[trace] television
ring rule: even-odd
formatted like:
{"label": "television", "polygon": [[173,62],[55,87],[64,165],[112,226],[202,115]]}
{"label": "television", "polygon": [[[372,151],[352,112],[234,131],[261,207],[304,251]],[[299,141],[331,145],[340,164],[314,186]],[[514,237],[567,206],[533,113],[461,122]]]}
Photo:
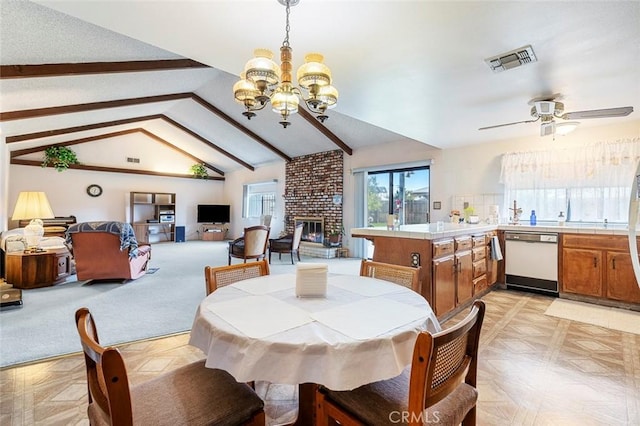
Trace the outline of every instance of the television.
{"label": "television", "polygon": [[230,205],[221,205],[201,204],[197,206],[197,223],[226,223],[230,222]]}

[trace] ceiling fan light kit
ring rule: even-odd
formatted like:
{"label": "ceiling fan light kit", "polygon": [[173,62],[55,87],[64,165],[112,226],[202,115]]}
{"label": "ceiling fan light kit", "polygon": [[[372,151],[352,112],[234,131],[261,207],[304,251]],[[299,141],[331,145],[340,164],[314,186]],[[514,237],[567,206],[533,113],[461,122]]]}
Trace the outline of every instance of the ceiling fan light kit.
{"label": "ceiling fan light kit", "polygon": [[270,101],[273,111],[281,115],[280,124],[285,128],[290,125],[289,116],[298,112],[300,98],[321,123],[328,118],[326,111],[336,106],[338,98],[338,90],[332,86],[332,77],[330,69],[323,63],[323,55],[316,53],[310,53],[305,56],[305,62],[297,71],[297,80],[300,87],[292,85],[292,50],[289,43],[290,23],[289,25],[290,7],[298,4],[300,0],[277,0],[286,7],[286,19],[285,38],[280,49],[281,66],[278,66],[272,59],[274,54],[268,49],[255,49],[254,57],[247,62],[238,82],[233,87],[234,97],[236,101],[244,105],[245,109],[243,115],[250,119],[256,115],[254,111],[262,110]]}
{"label": "ceiling fan light kit", "polygon": [[557,94],[550,98],[535,98],[529,101],[529,105],[533,105],[529,113],[534,120],[527,120],[490,126],[479,128],[479,130],[485,130],[525,123],[541,122],[540,136],[546,136],[558,134],[564,135],[574,130],[580,123],[576,121],[562,122],[556,123],[556,119],[569,120],[599,118],[604,118],[621,117],[629,115],[633,110],[632,106],[604,109],[590,110],[564,113],[564,103],[554,100],[556,98],[561,98],[561,95]]}

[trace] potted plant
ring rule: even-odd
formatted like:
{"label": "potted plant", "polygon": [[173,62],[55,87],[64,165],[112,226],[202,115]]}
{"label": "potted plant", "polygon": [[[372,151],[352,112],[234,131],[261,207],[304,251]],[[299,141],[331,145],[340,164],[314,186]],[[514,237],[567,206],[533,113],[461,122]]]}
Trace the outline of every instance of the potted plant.
{"label": "potted plant", "polygon": [[195,164],[190,167],[190,171],[194,178],[205,179],[209,177],[207,170],[203,163],[198,163],[196,164]]}
{"label": "potted plant", "polygon": [[59,172],[65,171],[71,165],[79,163],[75,152],[66,146],[51,146],[45,150],[42,166],[43,167],[50,165],[53,167]]}
{"label": "potted plant", "polygon": [[340,246],[342,237],[343,234],[344,236],[344,228],[342,227],[340,228],[333,228],[329,231],[328,236],[329,246],[334,247]]}

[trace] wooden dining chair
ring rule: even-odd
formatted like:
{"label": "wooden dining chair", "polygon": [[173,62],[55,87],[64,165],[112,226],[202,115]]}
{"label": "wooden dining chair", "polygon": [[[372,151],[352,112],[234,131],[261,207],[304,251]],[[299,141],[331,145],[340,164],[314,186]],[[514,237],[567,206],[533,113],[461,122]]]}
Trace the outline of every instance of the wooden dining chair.
{"label": "wooden dining chair", "polygon": [[419,278],[421,267],[410,267],[373,261],[363,259],[361,263],[360,272],[360,276],[371,277],[395,283],[411,289],[417,293],[421,293],[421,286]]}
{"label": "wooden dining chair", "polygon": [[249,386],[236,382],[232,376],[223,370],[206,368],[203,360],[192,363],[133,386],[130,385],[123,357],[117,348],[101,346],[93,317],[87,308],[80,308],[75,315],[77,328],[84,352],[88,386],[88,416],[91,426],[110,425],[124,426],[137,425],[157,425],[176,426],[221,424],[230,425],[265,425],[264,403]]}
{"label": "wooden dining chair", "polygon": [[422,332],[418,336],[414,349],[411,367],[395,378],[365,385],[350,391],[333,391],[321,386],[316,393],[318,425],[324,426],[338,422],[343,426],[368,425],[407,424],[412,426],[434,424],[442,426],[465,425],[476,425],[476,405],[478,394],[476,387],[478,343],[485,310],[484,301],[476,300],[464,320],[452,327],[437,333]]}
{"label": "wooden dining chair", "polygon": [[205,266],[204,270],[206,286],[206,294],[209,295],[219,287],[229,285],[242,280],[253,278],[270,274],[269,264],[266,259],[255,262],[237,264],[226,266],[213,267],[211,266]]}

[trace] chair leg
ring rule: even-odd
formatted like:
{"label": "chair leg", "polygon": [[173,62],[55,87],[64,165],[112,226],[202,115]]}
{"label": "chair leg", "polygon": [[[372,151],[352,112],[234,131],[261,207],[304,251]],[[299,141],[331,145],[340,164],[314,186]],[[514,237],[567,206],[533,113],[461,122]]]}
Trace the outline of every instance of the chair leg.
{"label": "chair leg", "polygon": [[299,249],[297,249],[296,252],[298,260],[299,261],[301,261],[299,251]]}
{"label": "chair leg", "polygon": [[272,253],[270,249],[269,251],[269,263],[271,263],[271,253]]}
{"label": "chair leg", "polygon": [[294,264],[293,251],[290,252],[291,258],[291,262],[293,266]]}
{"label": "chair leg", "polygon": [[228,265],[231,265],[231,256],[229,253],[228,258]]}

